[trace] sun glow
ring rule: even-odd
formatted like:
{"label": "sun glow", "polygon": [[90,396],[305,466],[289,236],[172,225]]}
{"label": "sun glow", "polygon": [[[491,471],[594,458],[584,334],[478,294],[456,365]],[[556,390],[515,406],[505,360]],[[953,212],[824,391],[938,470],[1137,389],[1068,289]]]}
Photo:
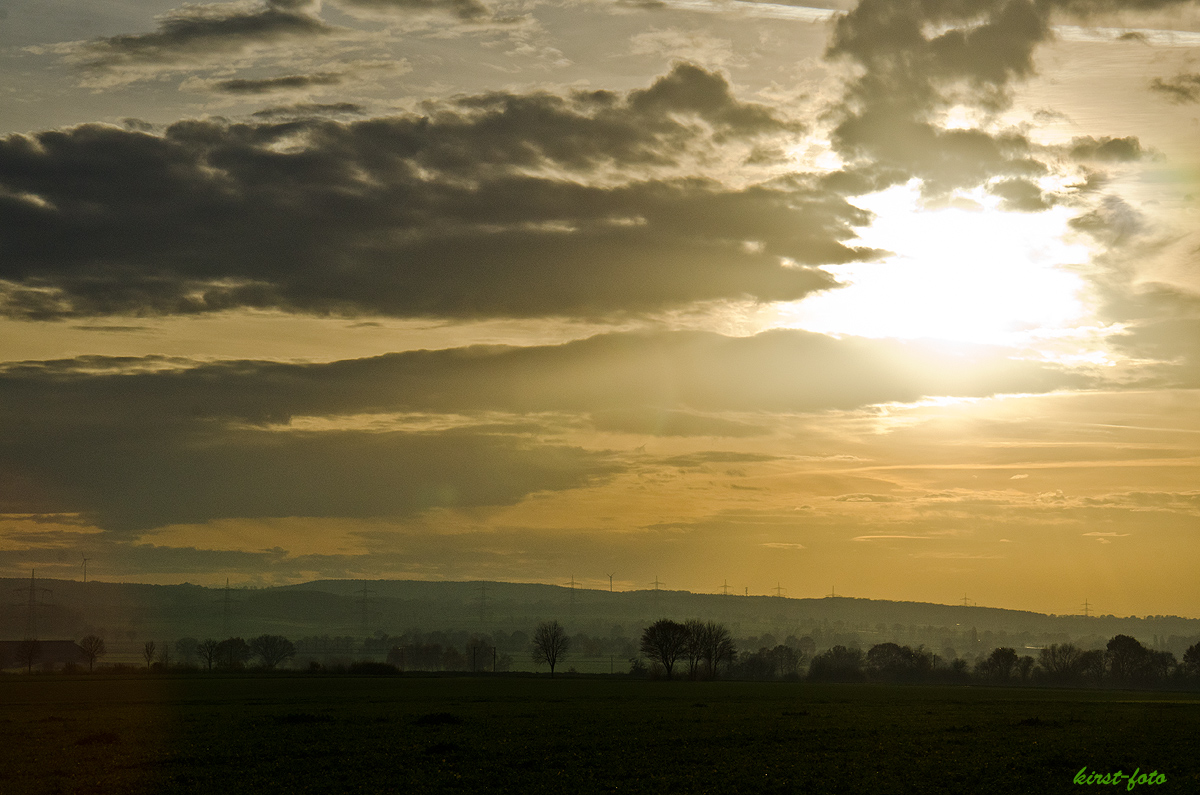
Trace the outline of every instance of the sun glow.
{"label": "sun glow", "polygon": [[857,203],[877,215],[873,223],[859,234],[862,245],[894,252],[880,261],[827,267],[845,286],[780,308],[779,325],[832,334],[903,338],[930,338],[961,342],[1026,346],[1092,324],[1087,283],[1077,270],[1090,259],[1087,246],[1069,241],[1068,208],[1054,208],[1036,213],[1007,212],[996,208],[997,201],[986,195],[971,196],[973,206],[923,209],[915,183],[865,197]]}

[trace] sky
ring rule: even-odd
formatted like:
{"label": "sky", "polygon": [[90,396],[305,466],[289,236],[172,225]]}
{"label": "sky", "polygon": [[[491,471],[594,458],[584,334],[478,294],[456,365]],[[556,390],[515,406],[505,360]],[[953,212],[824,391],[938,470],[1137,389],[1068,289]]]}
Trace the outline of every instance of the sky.
{"label": "sky", "polygon": [[1200,2],[1177,0],[863,0],[820,7],[736,0],[282,0],[206,3],[157,0],[0,0],[0,576],[83,577],[125,582],[272,585],[326,578],[493,580],[639,589],[895,599],[1077,613],[1200,617]]}

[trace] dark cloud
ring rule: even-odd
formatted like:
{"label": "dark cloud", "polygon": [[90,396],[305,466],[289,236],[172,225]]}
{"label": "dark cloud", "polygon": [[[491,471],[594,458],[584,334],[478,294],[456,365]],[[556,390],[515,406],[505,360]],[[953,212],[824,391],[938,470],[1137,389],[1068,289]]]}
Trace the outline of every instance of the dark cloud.
{"label": "dark cloud", "polygon": [[989,187],[989,192],[1003,199],[1003,208],[1010,211],[1031,212],[1036,212],[1047,209],[1052,205],[1053,201],[1047,198],[1036,184],[1027,180],[1015,179],[1000,180]]}
{"label": "dark cloud", "polygon": [[254,45],[298,38],[309,38],[331,33],[334,29],[309,12],[313,4],[291,0],[269,0],[264,4],[253,9],[240,4],[204,4],[183,6],[162,17],[155,32],[140,34],[127,34],[85,42],[78,54],[89,69],[99,70],[142,64],[174,64],[222,53],[237,52]]}
{"label": "dark cloud", "polygon": [[1077,230],[1087,233],[1110,249],[1121,247],[1131,242],[1145,229],[1146,221],[1140,212],[1118,196],[1105,195],[1093,209],[1071,220],[1070,225]]}
{"label": "dark cloud", "polygon": [[1048,6],[1087,21],[1105,17],[1111,18],[1124,12],[1144,13],[1172,9],[1191,4],[1195,0],[1055,0]]}
{"label": "dark cloud", "polygon": [[[342,432],[300,433],[147,426],[130,421],[111,424],[96,422],[66,423],[34,433],[7,433],[0,445],[5,466],[0,471],[0,512],[82,512],[101,528],[122,531],[143,530],[175,523],[197,523],[215,519],[292,516],[315,517],[410,517],[430,508],[494,506],[515,503],[532,492],[580,487],[617,471],[608,457],[571,447],[533,444],[510,437],[471,433],[418,434]],[[17,473],[8,463],[20,462]]]}
{"label": "dark cloud", "polygon": [[[537,490],[577,488],[619,470],[610,456],[546,441],[567,416],[589,418],[600,427],[657,435],[741,436],[769,431],[771,412],[810,412],[943,395],[985,396],[999,392],[1037,392],[1089,385],[1088,379],[1042,364],[1007,360],[984,348],[933,350],[914,344],[828,337],[797,331],[775,331],[744,339],[694,332],[607,335],[562,345],[527,348],[487,347],[411,352],[324,364],[229,362],[185,366],[175,360],[101,357],[11,365],[0,371],[0,513],[85,513],[106,529],[132,530],[220,518],[277,516],[352,517],[410,516],[433,507],[507,505]],[[478,420],[447,431],[300,430],[292,419],[373,413],[446,414]],[[704,461],[737,462],[763,458],[724,457]],[[520,415],[520,421],[506,422],[496,414]]]}
{"label": "dark cloud", "polygon": [[124,325],[77,324],[70,328],[87,331],[115,333],[131,333],[153,331],[154,329],[148,326]]}
{"label": "dark cloud", "polygon": [[295,74],[271,78],[253,79],[233,79],[218,81],[212,84],[213,90],[225,93],[254,95],[301,89],[316,86],[328,86],[340,84],[343,80],[343,75],[339,73],[315,73],[313,74]]}
{"label": "dark cloud", "polygon": [[9,283],[3,313],[28,318],[209,312],[238,307],[277,308],[295,312],[447,317],[581,315],[652,311],[712,299],[793,300],[835,284],[827,273],[802,266],[847,262],[877,254],[846,244],[871,216],[802,176],[736,189],[699,177],[638,178],[649,167],[669,168],[722,142],[790,132],[795,126],[759,105],[738,102],[720,76],[681,64],[648,89],[628,93],[592,92],[570,95],[495,93],[428,107],[428,113],[346,122],[314,118],[236,124],[218,120],[176,122],[159,135],[95,125],[0,140],[0,279]]}
{"label": "dark cloud", "polygon": [[[1014,84],[1035,74],[1035,48],[1053,37],[1053,16],[1093,19],[1124,10],[1151,10],[1183,5],[1187,0],[1156,0],[1152,2],[1076,2],[1072,0],[982,0],[968,3],[957,0],[862,0],[852,11],[837,18],[827,57],[854,62],[861,71],[849,83],[843,100],[834,110],[833,146],[848,161],[851,178],[842,187],[872,190],[920,177],[927,196],[978,186],[998,177],[1025,181],[1048,171],[1036,148],[1018,129],[991,133],[980,129],[948,129],[939,123],[940,114],[959,104],[987,116],[1009,107]],[[1135,139],[1103,139],[1075,156],[1085,159],[1133,159],[1141,154]]]}
{"label": "dark cloud", "polygon": [[1157,366],[1142,366],[1147,378],[1162,386],[1193,388],[1200,386],[1200,300],[1197,296],[1166,285],[1150,284],[1112,296],[1104,311],[1108,316],[1125,327],[1123,332],[1113,338],[1113,343],[1128,356],[1139,360],[1160,362]]}
{"label": "dark cloud", "polygon": [[1180,104],[1200,102],[1200,74],[1191,74],[1183,73],[1169,79],[1155,78],[1150,85],[1151,89],[1162,94],[1172,101]]}
{"label": "dark cloud", "polygon": [[1070,154],[1073,159],[1084,161],[1126,162],[1138,160],[1146,154],[1136,136],[1130,136],[1121,138],[1084,136],[1073,139],[1070,144]]}
{"label": "dark cloud", "polygon": [[[560,345],[533,347],[482,346],[436,351],[416,351],[324,364],[227,362],[187,366],[172,360],[98,357],[11,365],[0,371],[0,413],[13,423],[36,426],[77,417],[108,422],[135,415],[139,422],[177,427],[216,421],[255,425],[286,424],[294,417],[390,412],[472,413],[494,411],[524,414],[571,412],[598,415],[600,423],[632,421],[651,412],[688,413],[702,426],[704,414],[723,412],[809,412],[912,400],[935,395],[985,396],[1003,392],[1034,393],[1089,384],[1088,378],[1043,364],[1005,359],[1004,352],[977,346],[940,349],[917,343],[832,337],[784,329],[741,339],[702,332],[613,333]],[[740,418],[721,428],[734,429],[760,424]]]}
{"label": "dark cloud", "polygon": [[354,103],[340,102],[338,103],[299,103],[262,109],[251,114],[255,118],[267,120],[294,119],[341,115],[356,116],[366,115],[367,110],[364,106]]}
{"label": "dark cloud", "polygon": [[492,16],[492,10],[479,0],[337,0],[341,5],[351,8],[358,8],[382,12],[411,13],[442,12],[448,13],[464,21],[478,21]]}
{"label": "dark cloud", "polygon": [[957,103],[988,110],[1002,109],[1008,103],[1010,82],[1033,74],[1033,50],[1051,34],[1046,7],[1023,0],[990,0],[974,3],[922,0],[863,0],[850,12],[837,19],[827,56],[848,59],[862,66],[862,74],[849,83],[833,138],[836,149],[853,162],[867,161],[874,172],[884,171],[892,183],[916,176],[924,180],[927,194],[976,185],[996,176],[1027,177],[1043,173],[1046,167],[1031,157],[1031,144],[1019,133],[990,134],[976,129],[942,129],[935,121],[936,114]]}

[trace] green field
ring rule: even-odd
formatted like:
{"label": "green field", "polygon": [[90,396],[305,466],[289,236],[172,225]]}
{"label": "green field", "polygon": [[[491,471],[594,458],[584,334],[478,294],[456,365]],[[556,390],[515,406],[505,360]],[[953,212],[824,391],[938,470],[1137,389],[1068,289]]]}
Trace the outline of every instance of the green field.
{"label": "green field", "polygon": [[0,676],[0,793],[223,793],[624,792],[667,793],[1020,793],[1126,791],[1126,786],[1081,786],[1071,783],[1077,770],[1162,772],[1167,783],[1134,787],[1141,792],[1200,792],[1200,695],[1163,693],[732,682],[661,682],[598,678],[438,678],[271,675],[96,676]]}

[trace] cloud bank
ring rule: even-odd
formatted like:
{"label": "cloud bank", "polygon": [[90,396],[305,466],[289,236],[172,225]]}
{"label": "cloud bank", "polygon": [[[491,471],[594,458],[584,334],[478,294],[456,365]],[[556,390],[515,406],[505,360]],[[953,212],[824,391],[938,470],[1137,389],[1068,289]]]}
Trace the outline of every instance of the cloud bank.
{"label": "cloud bank", "polygon": [[572,95],[491,93],[430,105],[425,113],[345,122],[312,118],[234,123],[218,120],[177,122],[160,134],[95,125],[5,138],[0,144],[0,273],[5,295],[0,311],[11,317],[46,319],[124,314],[190,314],[253,306],[305,313],[469,318],[650,312],[715,299],[793,300],[835,284],[829,275],[812,267],[875,256],[847,242],[870,215],[801,176],[737,188],[681,171],[688,159],[725,144],[791,133],[797,125],[762,105],[738,101],[722,76],[683,63],[643,90],[578,92]]}

